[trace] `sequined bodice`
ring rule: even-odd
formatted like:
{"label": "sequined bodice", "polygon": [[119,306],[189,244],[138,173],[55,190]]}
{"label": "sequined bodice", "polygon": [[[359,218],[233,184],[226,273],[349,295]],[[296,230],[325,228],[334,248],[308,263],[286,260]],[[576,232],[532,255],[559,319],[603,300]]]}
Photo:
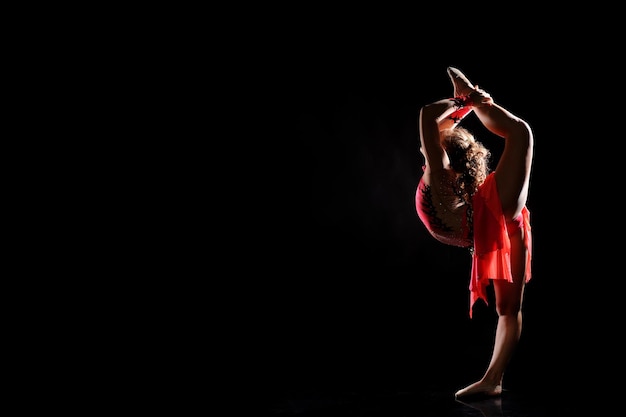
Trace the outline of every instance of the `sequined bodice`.
{"label": "sequined bodice", "polygon": [[471,204],[464,203],[454,192],[454,188],[449,184],[438,188],[447,192],[434,193],[433,188],[425,183],[422,178],[419,183],[416,193],[416,206],[418,214],[420,218],[433,237],[442,242],[448,244],[461,247],[473,247],[472,209]]}

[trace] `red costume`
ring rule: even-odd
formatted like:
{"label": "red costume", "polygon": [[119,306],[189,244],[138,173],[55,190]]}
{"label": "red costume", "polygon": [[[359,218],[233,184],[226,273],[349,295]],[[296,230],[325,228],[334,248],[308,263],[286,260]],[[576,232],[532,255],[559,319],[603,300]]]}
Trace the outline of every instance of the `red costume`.
{"label": "red costume", "polygon": [[531,265],[532,241],[529,210],[524,206],[520,215],[513,221],[507,223],[502,212],[501,204],[496,185],[494,173],[490,173],[474,195],[472,207],[467,206],[465,213],[462,230],[456,231],[446,228],[445,224],[437,215],[430,197],[429,187],[420,179],[416,194],[416,208],[419,217],[431,234],[438,240],[445,243],[463,247],[473,247],[471,279],[469,287],[470,293],[470,301],[469,314],[472,318],[472,307],[479,298],[488,304],[486,288],[490,279],[503,279],[513,282],[512,272],[510,268],[510,240],[509,235],[513,233],[513,228],[523,229],[524,243],[527,250],[525,275],[524,279],[527,283],[531,277]]}

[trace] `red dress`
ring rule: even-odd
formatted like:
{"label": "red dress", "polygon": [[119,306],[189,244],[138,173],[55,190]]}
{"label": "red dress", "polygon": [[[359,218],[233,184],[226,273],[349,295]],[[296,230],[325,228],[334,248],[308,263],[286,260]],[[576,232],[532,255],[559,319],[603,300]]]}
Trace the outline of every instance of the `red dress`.
{"label": "red dress", "polygon": [[[472,307],[479,298],[488,303],[486,289],[490,279],[503,279],[513,282],[510,260],[510,240],[506,221],[502,212],[501,204],[496,185],[494,173],[490,173],[473,198],[473,209],[467,222],[462,222],[472,227],[458,232],[458,246],[466,247],[468,236],[473,242],[473,248],[471,278],[469,287],[470,293],[470,301],[469,314],[472,318]],[[431,234],[439,240],[436,225],[442,223],[426,208],[433,205],[428,200],[429,193],[423,191],[429,188],[420,180],[416,194],[416,206],[418,215]],[[509,223],[508,227],[518,227],[523,230],[524,244],[527,250],[525,275],[524,279],[527,283],[531,277],[532,239],[530,221],[530,213],[527,207],[524,207],[519,217],[513,222]],[[454,242],[449,236],[448,241]]]}

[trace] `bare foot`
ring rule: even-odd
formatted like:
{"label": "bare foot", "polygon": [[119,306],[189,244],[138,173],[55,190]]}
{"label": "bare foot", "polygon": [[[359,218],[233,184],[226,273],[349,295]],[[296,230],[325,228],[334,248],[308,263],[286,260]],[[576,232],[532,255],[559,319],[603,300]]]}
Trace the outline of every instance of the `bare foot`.
{"label": "bare foot", "polygon": [[474,107],[487,107],[493,105],[494,102],[490,94],[486,92],[482,89],[477,86],[475,86],[474,90],[469,94],[468,94]]}
{"label": "bare foot", "polygon": [[465,96],[470,94],[474,89],[473,85],[461,71],[453,67],[448,67],[447,70],[449,76],[453,84],[454,88],[454,97]]}
{"label": "bare foot", "polygon": [[480,396],[491,397],[500,395],[502,392],[502,386],[499,384],[495,385],[480,381],[478,381],[460,390],[455,393],[455,398],[467,398],[471,396]]}

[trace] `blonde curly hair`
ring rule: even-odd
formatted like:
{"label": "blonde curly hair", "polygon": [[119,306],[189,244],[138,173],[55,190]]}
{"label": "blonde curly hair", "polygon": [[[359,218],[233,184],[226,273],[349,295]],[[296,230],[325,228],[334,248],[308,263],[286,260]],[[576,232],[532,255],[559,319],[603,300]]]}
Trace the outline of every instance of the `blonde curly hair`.
{"label": "blonde curly hair", "polygon": [[471,198],[475,193],[480,185],[484,182],[487,176],[490,171],[489,164],[491,157],[491,152],[481,143],[474,138],[473,134],[465,128],[458,126],[442,132],[442,145],[448,155],[451,167],[458,175],[456,179],[455,188],[456,194],[466,202],[471,202]]}

